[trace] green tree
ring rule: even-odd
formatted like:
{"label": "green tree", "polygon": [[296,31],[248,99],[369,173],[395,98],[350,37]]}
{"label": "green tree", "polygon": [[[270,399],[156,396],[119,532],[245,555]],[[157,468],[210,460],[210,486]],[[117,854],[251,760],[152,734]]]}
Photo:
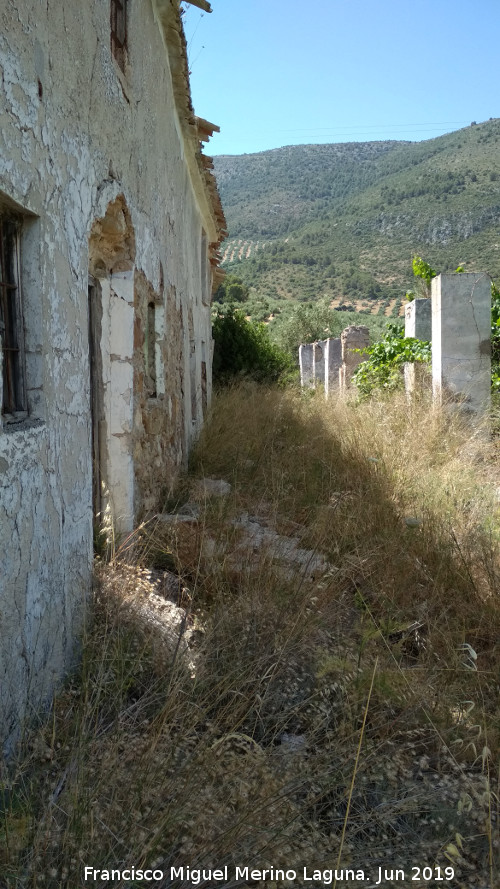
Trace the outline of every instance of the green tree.
{"label": "green tree", "polygon": [[215,343],[214,349],[213,366],[214,382],[221,384],[229,383],[236,376],[248,376],[260,382],[272,382],[277,380],[285,373],[291,370],[291,361],[289,356],[270,340],[267,328],[264,324],[247,321],[243,312],[230,305],[227,309],[220,308],[213,320],[212,330]]}
{"label": "green tree", "polygon": [[242,279],[234,275],[227,274],[217,289],[214,296],[214,302],[222,304],[232,304],[245,302],[249,297],[249,287],[244,283]]}
{"label": "green tree", "polygon": [[[332,337],[338,337],[344,328],[352,324],[360,324],[360,318],[358,313],[332,309],[326,303],[305,303],[294,306],[290,309],[283,309],[279,317],[270,324],[270,336],[282,349],[290,354],[297,363],[298,359],[298,349],[301,344],[310,343]],[[372,315],[364,315],[362,323],[367,325],[380,336],[385,325],[385,319]]]}

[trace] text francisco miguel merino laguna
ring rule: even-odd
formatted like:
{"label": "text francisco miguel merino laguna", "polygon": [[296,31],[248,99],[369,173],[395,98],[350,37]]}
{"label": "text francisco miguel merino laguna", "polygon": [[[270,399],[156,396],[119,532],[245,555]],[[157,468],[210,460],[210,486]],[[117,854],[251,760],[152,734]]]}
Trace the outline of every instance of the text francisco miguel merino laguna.
{"label": "text francisco miguel merino laguna", "polygon": [[[320,869],[304,867],[301,873],[292,869],[279,869],[274,867],[263,869],[236,866],[231,869],[227,866],[216,869],[207,868],[171,867],[165,872],[161,869],[137,869],[133,867],[124,869],[100,869],[84,866],[84,881],[104,880],[110,883],[122,880],[157,882],[167,878],[185,881],[195,887],[201,884],[226,882],[230,879],[243,882],[264,880],[291,882],[298,878],[305,882],[312,881],[321,882],[325,885],[330,885],[335,881],[365,882],[373,879],[374,874],[367,874],[362,868]],[[433,871],[432,876],[445,884],[454,878],[454,867],[436,867],[412,867],[411,880],[420,880],[422,872],[426,880],[431,879],[424,871]],[[387,880],[404,881],[407,875],[403,869],[383,868],[377,865],[375,877],[375,885],[381,885]]]}

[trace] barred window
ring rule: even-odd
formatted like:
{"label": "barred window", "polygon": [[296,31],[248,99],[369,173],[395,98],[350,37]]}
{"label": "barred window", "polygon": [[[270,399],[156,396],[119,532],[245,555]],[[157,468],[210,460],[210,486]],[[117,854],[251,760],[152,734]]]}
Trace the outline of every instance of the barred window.
{"label": "barred window", "polygon": [[27,412],[24,351],[24,330],[21,297],[20,264],[20,243],[21,219],[12,215],[0,213],[0,333],[2,353],[3,383],[2,413],[7,421],[10,417],[17,418]]}
{"label": "barred window", "polygon": [[110,11],[111,37],[111,50],[113,56],[123,72],[125,68],[125,59],[127,39],[127,0],[111,0]]}

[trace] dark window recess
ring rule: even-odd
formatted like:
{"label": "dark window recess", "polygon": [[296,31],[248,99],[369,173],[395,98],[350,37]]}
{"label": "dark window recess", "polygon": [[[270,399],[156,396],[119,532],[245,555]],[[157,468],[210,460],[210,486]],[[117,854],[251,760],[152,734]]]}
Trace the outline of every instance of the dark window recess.
{"label": "dark window recess", "polygon": [[19,262],[19,250],[20,220],[0,215],[0,333],[3,358],[3,393],[2,414],[16,416],[27,411],[26,398],[24,356],[24,332],[21,302]]}
{"label": "dark window recess", "polygon": [[156,307],[154,303],[149,303],[147,313],[146,351],[147,390],[148,392],[148,397],[157,398],[156,369],[156,325],[155,321]]}
{"label": "dark window recess", "polygon": [[207,408],[207,369],[206,362],[202,360],[201,365],[201,376],[202,398],[202,404],[203,416],[205,416]]}
{"label": "dark window recess", "polygon": [[190,340],[190,373],[191,395],[191,418],[193,423],[195,423],[197,419],[197,399],[196,376],[196,344],[194,340]]}
{"label": "dark window recess", "polygon": [[89,352],[90,374],[90,393],[92,436],[93,492],[93,512],[95,517],[101,517],[102,503],[102,478],[101,457],[103,433],[105,419],[102,356],[100,344],[102,336],[102,294],[99,281],[89,276],[88,294],[89,304]]}
{"label": "dark window recess", "polygon": [[127,0],[111,0],[110,11],[111,39],[111,48],[112,54],[123,72],[125,68],[125,59],[127,39]]}

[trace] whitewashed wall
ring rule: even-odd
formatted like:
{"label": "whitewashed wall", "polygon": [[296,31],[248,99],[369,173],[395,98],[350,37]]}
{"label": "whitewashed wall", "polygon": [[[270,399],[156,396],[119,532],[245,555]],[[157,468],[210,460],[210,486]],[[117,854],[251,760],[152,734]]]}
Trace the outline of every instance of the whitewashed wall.
{"label": "whitewashed wall", "polygon": [[[7,196],[26,212],[23,251],[23,293],[28,357],[29,419],[18,427],[0,429],[0,740],[9,751],[24,721],[47,699],[72,660],[91,581],[92,541],[92,487],[88,319],[89,234],[96,219],[103,219],[109,204],[123,194],[135,235],[134,273],[142,273],[155,292],[164,294],[158,329],[163,336],[164,378],[158,388],[159,408],[172,424],[167,461],[170,478],[183,461],[202,420],[201,408],[191,415],[191,385],[196,388],[194,404],[201,404],[201,361],[204,345],[210,390],[211,331],[207,293],[209,270],[203,233],[214,223],[200,211],[199,186],[185,161],[185,149],[174,103],[172,80],[163,40],[150,0],[129,3],[129,64],[124,77],[111,55],[108,2],[84,3],[80,0],[43,4],[36,0],[14,0],[0,7],[0,65],[4,85],[0,97],[0,199]],[[189,311],[193,318],[194,372],[190,373]],[[169,318],[183,318],[183,344]]]}

